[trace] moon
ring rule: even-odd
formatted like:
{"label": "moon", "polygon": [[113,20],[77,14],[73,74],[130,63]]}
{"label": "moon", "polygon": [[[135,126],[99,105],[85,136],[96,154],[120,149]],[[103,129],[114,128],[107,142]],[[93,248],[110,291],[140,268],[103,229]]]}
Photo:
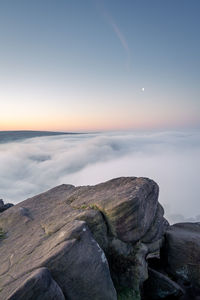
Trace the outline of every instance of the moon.
{"label": "moon", "polygon": [[143,92],[144,92],[144,87],[140,90]]}

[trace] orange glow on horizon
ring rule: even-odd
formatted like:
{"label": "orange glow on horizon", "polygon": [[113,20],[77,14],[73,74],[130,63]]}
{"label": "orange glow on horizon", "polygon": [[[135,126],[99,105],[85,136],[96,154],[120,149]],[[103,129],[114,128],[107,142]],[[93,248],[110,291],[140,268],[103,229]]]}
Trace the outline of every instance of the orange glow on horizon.
{"label": "orange glow on horizon", "polygon": [[133,129],[137,130],[166,129],[181,127],[199,125],[193,120],[171,120],[170,125],[167,120],[158,119],[150,120],[142,120],[136,119],[133,121],[128,120],[126,121],[122,118],[118,120],[110,119],[106,118],[102,120],[98,118],[80,118],[80,116],[76,118],[60,118],[44,117],[38,116],[38,118],[32,119],[26,119],[20,120],[16,118],[11,120],[8,119],[0,122],[0,131],[24,130],[47,131],[79,132],[88,131],[98,131],[121,130],[128,130]]}

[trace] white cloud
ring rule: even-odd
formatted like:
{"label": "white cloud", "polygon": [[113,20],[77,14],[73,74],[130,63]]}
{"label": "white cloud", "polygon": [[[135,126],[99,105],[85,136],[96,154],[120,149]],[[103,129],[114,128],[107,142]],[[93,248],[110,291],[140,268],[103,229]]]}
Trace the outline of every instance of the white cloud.
{"label": "white cloud", "polygon": [[0,198],[3,198],[5,202],[11,202],[16,203],[62,183],[68,183],[76,185],[93,184],[120,176],[140,176],[149,177],[155,180],[160,186],[160,196],[159,201],[164,205],[167,217],[173,221],[192,217],[195,220],[199,220],[195,216],[200,214],[199,196],[200,192],[199,178],[200,162],[200,141],[198,132],[164,132],[147,134],[143,133],[120,132],[116,133],[79,135],[67,135],[27,139],[23,141],[4,144],[0,144]]}

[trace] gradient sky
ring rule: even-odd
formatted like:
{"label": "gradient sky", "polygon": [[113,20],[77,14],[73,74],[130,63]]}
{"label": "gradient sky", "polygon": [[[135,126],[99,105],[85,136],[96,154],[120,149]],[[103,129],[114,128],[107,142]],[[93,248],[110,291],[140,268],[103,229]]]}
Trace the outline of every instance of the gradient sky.
{"label": "gradient sky", "polygon": [[22,129],[45,130],[88,130],[150,128],[161,128],[200,127],[200,0],[192,0],[90,0],[0,0],[0,130],[18,130]]}

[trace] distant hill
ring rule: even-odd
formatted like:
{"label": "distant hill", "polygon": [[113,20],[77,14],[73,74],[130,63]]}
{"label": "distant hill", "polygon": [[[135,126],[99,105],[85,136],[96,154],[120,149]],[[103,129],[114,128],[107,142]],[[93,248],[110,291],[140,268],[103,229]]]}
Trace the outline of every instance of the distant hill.
{"label": "distant hill", "polygon": [[60,132],[42,131],[30,131],[26,130],[28,131],[0,131],[0,143],[3,143],[15,141],[25,139],[37,137],[48,136],[62,135],[75,134],[79,134],[81,133],[64,132]]}

